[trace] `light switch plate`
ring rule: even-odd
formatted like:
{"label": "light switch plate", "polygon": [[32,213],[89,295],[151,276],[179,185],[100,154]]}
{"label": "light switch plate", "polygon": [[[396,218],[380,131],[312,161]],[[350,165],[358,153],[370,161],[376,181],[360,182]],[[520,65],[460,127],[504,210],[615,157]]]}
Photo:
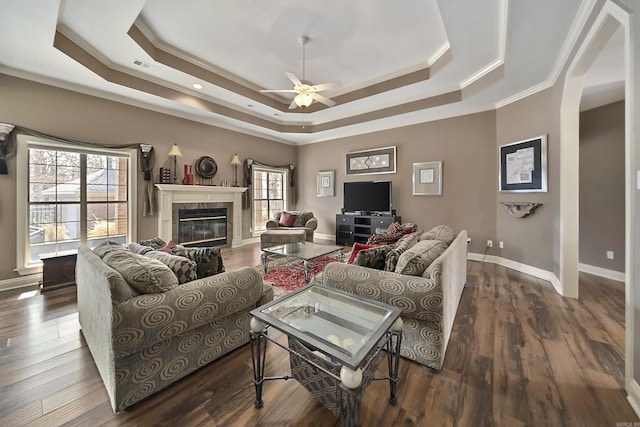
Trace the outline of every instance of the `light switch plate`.
{"label": "light switch plate", "polygon": [[614,251],[608,251],[606,252],[607,258],[607,259],[612,260],[614,259]]}

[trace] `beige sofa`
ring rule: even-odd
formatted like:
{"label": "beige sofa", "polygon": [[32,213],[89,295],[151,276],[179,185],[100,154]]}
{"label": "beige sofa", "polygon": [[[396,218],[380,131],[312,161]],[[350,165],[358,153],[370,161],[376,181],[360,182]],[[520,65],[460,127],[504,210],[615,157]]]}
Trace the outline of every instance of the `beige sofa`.
{"label": "beige sofa", "polygon": [[318,226],[318,223],[312,212],[308,211],[285,211],[289,213],[297,216],[293,225],[294,226],[288,227],[281,226],[279,222],[281,216],[283,212],[278,212],[274,218],[267,221],[266,226],[268,230],[278,229],[283,230],[305,230],[306,234],[306,241],[313,242],[314,237],[314,233]]}
{"label": "beige sofa", "polygon": [[192,261],[184,262],[173,255],[163,254],[177,261],[174,268],[181,268],[181,284],[174,273],[161,267],[160,254],[156,251],[145,255],[135,254],[126,248],[113,246],[108,248],[98,247],[95,252],[86,247],[79,248],[76,266],[76,278],[79,318],[81,329],[108,393],[113,411],[119,411],[162,389],[195,370],[217,359],[249,341],[249,311],[273,299],[273,288],[263,283],[261,276],[254,268],[246,267],[195,280],[195,272],[188,272]]}
{"label": "beige sofa", "polygon": [[[420,276],[399,273],[343,263],[332,263],[326,266],[323,272],[313,279],[320,284],[378,300],[401,308],[404,325],[401,355],[435,370],[441,369],[459,303],[466,281],[467,235],[466,231],[462,231],[443,249],[442,243],[431,240],[420,239],[424,234],[413,236],[414,243],[399,254],[386,253],[387,259],[395,257],[398,266],[411,256],[412,246],[414,258],[430,251],[426,258],[429,265]],[[412,240],[412,236],[401,239],[400,243]]]}

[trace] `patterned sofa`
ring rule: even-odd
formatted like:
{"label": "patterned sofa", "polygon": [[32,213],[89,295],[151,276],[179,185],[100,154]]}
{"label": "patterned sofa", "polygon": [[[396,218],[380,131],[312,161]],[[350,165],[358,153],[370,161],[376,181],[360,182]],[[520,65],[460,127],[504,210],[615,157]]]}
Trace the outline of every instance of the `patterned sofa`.
{"label": "patterned sofa", "polygon": [[[311,211],[285,211],[283,212],[278,212],[274,218],[267,221],[266,226],[267,229],[298,229],[306,231],[306,241],[313,242],[314,236],[314,232],[318,226],[317,220]],[[284,213],[295,216],[292,226],[287,226],[283,225],[281,219]]]}
{"label": "patterned sofa", "polygon": [[[254,268],[247,267],[197,279],[193,260],[156,251],[144,255],[135,253],[120,245],[108,242],[92,250],[86,247],[79,248],[76,266],[76,278],[79,318],[81,329],[107,390],[113,410],[117,412],[166,387],[184,376],[239,347],[249,341],[249,311],[273,299],[273,290],[270,285],[264,284],[260,275]],[[172,259],[171,267],[164,263],[168,259]]]}
{"label": "patterned sofa", "polygon": [[356,258],[374,258],[382,252],[382,259],[370,261],[389,270],[391,262],[395,270],[388,271],[353,264],[331,263],[313,280],[325,286],[332,287],[390,304],[402,309],[403,331],[404,336],[401,349],[402,356],[420,363],[434,370],[441,370],[456,313],[466,281],[467,233],[463,230],[455,237],[448,227],[440,226],[425,233],[415,232],[400,239],[396,245],[369,249],[359,252]]}

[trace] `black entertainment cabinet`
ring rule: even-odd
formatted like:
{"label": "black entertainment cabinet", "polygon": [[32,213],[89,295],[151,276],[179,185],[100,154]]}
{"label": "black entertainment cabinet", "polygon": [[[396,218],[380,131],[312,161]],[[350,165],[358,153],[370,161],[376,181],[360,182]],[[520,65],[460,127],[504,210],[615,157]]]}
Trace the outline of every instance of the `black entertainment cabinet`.
{"label": "black entertainment cabinet", "polygon": [[394,222],[401,222],[401,217],[393,215],[383,215],[385,216],[371,215],[336,214],[336,245],[352,246],[355,243],[365,243],[372,234],[378,234],[386,232],[387,228]]}

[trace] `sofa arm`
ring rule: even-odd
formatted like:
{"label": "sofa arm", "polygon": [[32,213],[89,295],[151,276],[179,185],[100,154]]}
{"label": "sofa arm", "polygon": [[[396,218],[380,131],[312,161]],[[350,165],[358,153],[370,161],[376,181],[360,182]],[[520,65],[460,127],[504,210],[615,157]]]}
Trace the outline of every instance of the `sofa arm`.
{"label": "sofa arm", "polygon": [[305,224],[305,227],[315,231],[317,229],[318,225],[317,219],[314,217],[310,218]]}
{"label": "sofa arm", "polygon": [[180,334],[229,315],[242,311],[248,311],[256,306],[263,293],[263,282],[260,273],[252,267],[243,267],[239,269],[188,282],[164,293],[148,294],[137,296],[115,306],[112,320],[113,344],[116,356],[121,357],[132,354],[157,342],[163,341]]}
{"label": "sofa arm", "polygon": [[315,276],[320,284],[379,301],[401,308],[403,317],[435,322],[442,322],[442,288],[440,282],[436,279],[405,275],[353,265],[340,263],[330,263],[325,268],[321,276]]}
{"label": "sofa arm", "polygon": [[279,225],[278,221],[274,220],[268,220],[266,223],[266,227],[267,229],[278,228],[279,226]]}

